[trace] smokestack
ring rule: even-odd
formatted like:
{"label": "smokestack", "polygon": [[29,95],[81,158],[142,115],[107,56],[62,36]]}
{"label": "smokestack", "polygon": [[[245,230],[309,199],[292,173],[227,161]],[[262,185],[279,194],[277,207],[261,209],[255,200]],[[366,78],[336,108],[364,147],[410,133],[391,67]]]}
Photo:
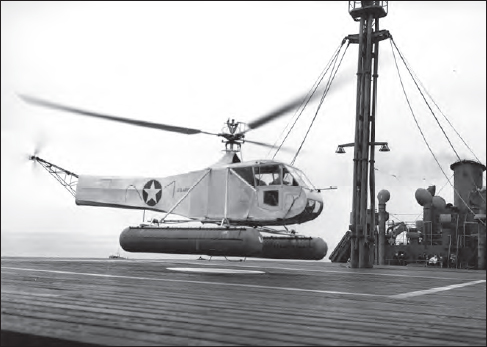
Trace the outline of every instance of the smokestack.
{"label": "smokestack", "polygon": [[468,212],[468,206],[471,192],[475,192],[483,188],[483,173],[486,169],[486,166],[478,162],[470,160],[462,160],[451,164],[450,168],[454,171],[454,187],[455,191],[454,196],[454,206],[458,207],[460,214],[464,214]]}

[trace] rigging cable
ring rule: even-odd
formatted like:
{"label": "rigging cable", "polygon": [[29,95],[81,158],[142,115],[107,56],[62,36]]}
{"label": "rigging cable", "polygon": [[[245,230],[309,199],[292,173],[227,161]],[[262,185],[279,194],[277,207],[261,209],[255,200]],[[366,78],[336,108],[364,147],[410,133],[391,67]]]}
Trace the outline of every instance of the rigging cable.
{"label": "rigging cable", "polygon": [[[456,156],[459,161],[461,161],[461,159],[450,140],[433,111],[420,88],[417,83],[414,75],[407,62],[398,48],[394,40],[390,38],[403,62],[411,77],[422,97],[436,121],[450,145]],[[470,176],[471,183],[479,190],[472,176]],[[439,111],[439,108],[433,100],[429,94],[427,94],[436,106]],[[456,131],[446,117],[443,115],[445,118],[455,131]],[[473,152],[472,152],[477,159],[480,164],[480,161]],[[457,133],[464,143],[466,144],[458,133]],[[482,196],[480,194],[481,199],[485,202]],[[418,78],[419,83],[421,83]],[[424,87],[423,85],[423,89],[425,89]],[[467,148],[469,148],[467,144]]]}
{"label": "rigging cable", "polygon": [[429,104],[420,88],[419,87],[409,67],[398,48],[394,40],[391,38],[390,42],[391,41],[396,49],[403,62],[411,77],[417,88],[424,100],[429,109],[443,133],[450,145],[450,146],[455,153],[459,161],[460,159],[461,161],[460,157],[455,149],[452,144],[449,138],[445,132],[438,119],[431,108],[430,104]]}
{"label": "rigging cable", "polygon": [[[294,117],[298,112],[301,109],[294,122],[274,154],[272,158],[273,160],[283,145],[286,140],[293,129],[296,123],[301,116],[304,110],[317,90],[323,79],[328,71],[330,67],[336,60],[344,44],[346,39],[343,39],[339,46],[335,51],[332,57],[318,77],[311,89],[308,92],[305,98],[300,106],[296,111]],[[286,128],[284,129],[279,137],[283,134]],[[274,146],[270,149],[274,148]]]}
{"label": "rigging cable", "polygon": [[[478,162],[482,162],[480,160],[469,146],[450,121],[442,111],[435,101],[424,86],[421,81],[416,75],[412,69],[412,67],[410,73],[411,73],[415,76],[414,77],[419,83],[422,88],[425,92],[426,94],[431,100],[440,113],[445,119],[461,140],[467,148],[472,154],[476,159]],[[405,64],[405,65],[410,66],[405,57],[401,56],[402,59]],[[400,53],[398,49],[399,55]]]}
{"label": "rigging cable", "polygon": [[454,177],[454,175],[453,173],[450,177],[435,195],[438,196],[439,193],[445,188],[449,181],[450,180]]}
{"label": "rigging cable", "polygon": [[350,44],[349,40],[341,57],[337,67],[335,68],[336,59],[332,70],[330,73],[330,76],[328,80],[326,85],[325,90],[318,106],[314,116],[308,129],[290,165],[294,165],[294,163],[301,150],[313,124],[321,107],[326,96],[327,95],[332,83],[341,64],[348,48]]}
{"label": "rigging cable", "polygon": [[[433,152],[418,122],[410,103],[405,90],[399,70],[397,63],[396,57],[391,41],[391,46],[395,64],[399,77],[400,82],[407,102],[414,120],[423,139],[425,143],[437,164],[444,175],[447,178],[448,182],[460,199],[465,205],[469,211],[473,214],[475,214],[461,196],[452,184],[450,180],[440,164],[437,158]],[[480,219],[479,220],[485,227],[486,223]]]}

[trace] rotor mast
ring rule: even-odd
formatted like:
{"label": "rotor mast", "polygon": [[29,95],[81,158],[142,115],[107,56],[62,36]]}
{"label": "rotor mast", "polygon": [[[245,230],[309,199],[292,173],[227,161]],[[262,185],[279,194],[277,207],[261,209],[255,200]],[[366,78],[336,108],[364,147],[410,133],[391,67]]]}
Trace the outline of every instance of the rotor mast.
{"label": "rotor mast", "polygon": [[[349,35],[350,42],[359,44],[358,55],[357,82],[356,113],[355,138],[354,144],[353,195],[351,219],[351,253],[350,260],[352,268],[368,268],[373,267],[374,257],[375,206],[374,146],[381,144],[381,151],[388,151],[387,143],[381,143],[375,142],[375,119],[377,92],[379,41],[391,37],[387,31],[379,31],[379,18],[387,16],[388,1],[349,1],[349,12],[353,19],[360,22],[359,35]],[[370,184],[370,208],[368,211],[368,188]]]}
{"label": "rotor mast", "polygon": [[242,123],[236,122],[233,118],[232,120],[228,119],[226,123],[227,129],[228,132],[224,132],[218,135],[226,139],[221,141],[225,143],[225,152],[237,153],[241,151],[241,146],[244,141],[245,136],[242,131],[238,131]]}

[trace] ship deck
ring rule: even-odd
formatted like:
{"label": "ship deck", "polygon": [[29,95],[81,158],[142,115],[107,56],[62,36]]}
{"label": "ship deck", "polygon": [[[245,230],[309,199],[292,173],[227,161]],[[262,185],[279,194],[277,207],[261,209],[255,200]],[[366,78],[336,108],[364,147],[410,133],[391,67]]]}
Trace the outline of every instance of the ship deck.
{"label": "ship deck", "polygon": [[2,345],[69,345],[73,346],[102,345],[305,345],[391,345],[486,346],[486,271],[435,269],[420,267],[376,266],[371,269],[351,269],[342,264],[307,261],[266,261],[262,260],[228,261],[224,259],[196,260],[193,260],[146,260],[26,258],[1,258],[1,313]]}

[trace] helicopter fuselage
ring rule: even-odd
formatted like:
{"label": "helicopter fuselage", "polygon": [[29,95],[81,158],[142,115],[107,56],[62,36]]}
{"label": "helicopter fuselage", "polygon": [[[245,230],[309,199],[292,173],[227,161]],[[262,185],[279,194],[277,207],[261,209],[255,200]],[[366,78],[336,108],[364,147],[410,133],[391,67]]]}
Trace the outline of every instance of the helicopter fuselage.
{"label": "helicopter fuselage", "polygon": [[289,165],[274,161],[263,160],[226,164],[219,164],[205,169],[167,177],[125,177],[80,175],[75,196],[77,205],[101,206],[159,211],[178,215],[203,222],[224,222],[230,225],[261,226],[299,224],[315,219],[323,209],[323,202],[320,195],[301,171]]}

